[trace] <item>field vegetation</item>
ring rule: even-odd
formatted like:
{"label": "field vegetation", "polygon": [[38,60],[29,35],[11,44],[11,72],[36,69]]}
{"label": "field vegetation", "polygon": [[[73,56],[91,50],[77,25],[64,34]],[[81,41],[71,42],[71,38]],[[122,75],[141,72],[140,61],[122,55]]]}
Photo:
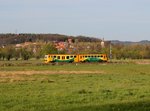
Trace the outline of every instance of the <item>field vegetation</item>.
{"label": "field vegetation", "polygon": [[1,61],[0,72],[0,110],[3,111],[71,111],[69,110],[76,111],[149,111],[150,109],[150,64],[138,64],[134,61],[118,62],[114,61],[114,63],[106,63],[98,64],[100,63],[78,64],[66,64],[48,65],[40,64],[40,61],[31,60],[33,61],[13,62],[13,65],[1,65],[4,64],[10,64],[10,61],[7,62]]}

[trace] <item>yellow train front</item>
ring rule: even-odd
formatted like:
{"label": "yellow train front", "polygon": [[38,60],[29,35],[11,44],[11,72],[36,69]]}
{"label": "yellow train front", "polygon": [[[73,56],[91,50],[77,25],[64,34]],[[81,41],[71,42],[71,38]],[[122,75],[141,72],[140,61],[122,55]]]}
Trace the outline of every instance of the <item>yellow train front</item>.
{"label": "yellow train front", "polygon": [[47,54],[49,55],[45,55],[45,59],[44,57],[45,63],[58,62],[68,62],[69,63],[74,62],[78,62],[78,58],[77,55],[69,54]]}
{"label": "yellow train front", "polygon": [[44,63],[60,62],[66,62],[70,63],[75,62],[107,62],[108,60],[107,55],[105,54],[76,54],[78,55],[74,54],[47,54],[49,55],[45,55],[44,61],[46,62]]}

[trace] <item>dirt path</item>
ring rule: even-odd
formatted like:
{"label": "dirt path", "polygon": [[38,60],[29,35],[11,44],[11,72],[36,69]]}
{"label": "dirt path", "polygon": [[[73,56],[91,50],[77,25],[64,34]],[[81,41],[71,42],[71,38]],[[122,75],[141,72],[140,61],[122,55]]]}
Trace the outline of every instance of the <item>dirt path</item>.
{"label": "dirt path", "polygon": [[35,75],[39,74],[42,75],[57,74],[101,74],[105,72],[102,71],[0,71],[0,77],[12,76],[19,75]]}

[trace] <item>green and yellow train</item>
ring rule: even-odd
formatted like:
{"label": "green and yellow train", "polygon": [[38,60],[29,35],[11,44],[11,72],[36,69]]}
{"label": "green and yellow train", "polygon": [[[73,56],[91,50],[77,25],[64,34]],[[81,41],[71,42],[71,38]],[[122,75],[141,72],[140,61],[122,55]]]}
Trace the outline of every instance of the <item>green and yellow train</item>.
{"label": "green and yellow train", "polygon": [[74,62],[78,63],[76,62],[107,62],[108,60],[107,55],[105,54],[47,54],[49,55],[45,55],[44,62],[45,60],[45,63],[61,62],[66,62],[70,63]]}

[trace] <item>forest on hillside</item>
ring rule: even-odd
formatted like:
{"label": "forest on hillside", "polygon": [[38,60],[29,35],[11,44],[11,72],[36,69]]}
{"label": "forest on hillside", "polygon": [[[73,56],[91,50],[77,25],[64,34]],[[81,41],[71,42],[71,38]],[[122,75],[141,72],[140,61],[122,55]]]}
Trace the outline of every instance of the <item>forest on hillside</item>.
{"label": "forest on hillside", "polygon": [[78,39],[79,42],[92,42],[101,41],[100,39],[92,37],[80,36],[72,36],[57,34],[0,34],[0,45],[16,44],[27,42],[35,42],[40,41],[44,42],[55,41],[65,41],[69,39],[69,38],[73,40],[74,41],[76,39]]}

